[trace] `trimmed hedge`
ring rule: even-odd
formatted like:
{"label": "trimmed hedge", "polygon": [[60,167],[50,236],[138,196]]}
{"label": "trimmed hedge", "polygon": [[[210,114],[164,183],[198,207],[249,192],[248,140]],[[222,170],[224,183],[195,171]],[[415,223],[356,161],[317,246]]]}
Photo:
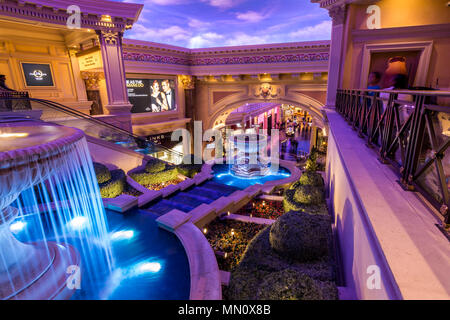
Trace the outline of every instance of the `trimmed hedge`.
{"label": "trimmed hedge", "polygon": [[283,205],[285,212],[294,211],[306,211],[312,214],[328,215],[328,210],[325,203],[323,201],[317,204],[306,204],[295,200],[296,189],[287,189],[284,194]]}
{"label": "trimmed hedge", "polygon": [[265,277],[258,288],[257,295],[258,300],[323,300],[323,294],[319,284],[308,276],[291,269],[286,269],[284,270],[272,273]]}
{"label": "trimmed hedge", "polygon": [[124,190],[126,185],[126,176],[124,171],[120,169],[118,169],[110,171],[111,176],[110,180],[103,183],[99,184],[100,189],[100,193],[103,199],[104,198],[113,198],[118,196],[123,193]]}
{"label": "trimmed hedge", "polygon": [[303,172],[298,182],[302,185],[310,185],[318,187],[323,187],[324,185],[324,181],[322,177],[319,173],[311,171],[307,171]]}
{"label": "trimmed hedge", "polygon": [[[231,273],[229,285],[226,291],[227,297],[231,300],[244,300],[267,299],[287,299],[288,294],[282,290],[275,289],[262,284],[267,284],[270,280],[265,281],[270,275],[288,269],[307,276],[313,280],[315,284],[315,288],[318,286],[321,290],[321,295],[316,299],[338,299],[336,284],[333,282],[335,278],[332,257],[324,256],[319,260],[311,262],[299,262],[292,259],[281,256],[272,250],[269,239],[270,227],[267,227],[258,234],[249,244],[240,263]],[[293,296],[302,300],[300,293]]]}
{"label": "trimmed hedge", "polygon": [[317,161],[318,156],[317,149],[313,148],[305,164],[305,169],[312,172],[317,171],[319,168]]}
{"label": "trimmed hedge", "polygon": [[179,173],[187,177],[192,178],[198,173],[201,171],[202,167],[202,165],[200,164],[181,164],[177,166],[177,168]]}
{"label": "trimmed hedge", "polygon": [[178,175],[178,171],[176,167],[166,167],[166,169],[162,171],[154,173],[150,173],[144,171],[132,173],[129,174],[131,178],[132,178],[138,183],[145,186],[148,185],[161,183],[176,179]]}
{"label": "trimmed hedge", "polygon": [[145,171],[149,173],[153,173],[160,172],[166,169],[166,162],[156,158],[150,158],[150,160],[146,163],[145,170]]}
{"label": "trimmed hedge", "polygon": [[239,268],[231,273],[229,285],[226,289],[226,295],[229,300],[256,300],[257,298],[258,289],[264,278],[271,273],[263,270],[255,269],[245,269]]}
{"label": "trimmed hedge", "polygon": [[203,160],[197,157],[192,154],[188,154],[183,157],[182,163],[177,166],[179,173],[187,177],[192,178],[199,172],[201,171],[202,166],[205,162]]}
{"label": "trimmed hedge", "polygon": [[325,200],[324,199],[322,188],[313,186],[311,185],[299,185],[295,190],[293,199],[297,202],[302,204],[311,205],[316,205],[321,203]]}
{"label": "trimmed hedge", "polygon": [[98,183],[101,184],[106,182],[110,180],[111,178],[111,174],[108,168],[104,165],[100,163],[94,162],[93,161],[93,165],[97,180]]}
{"label": "trimmed hedge", "polygon": [[301,212],[290,211],[278,219],[272,224],[269,237],[271,246],[276,252],[283,256],[291,258],[300,261],[312,261],[317,260],[329,253],[329,240],[331,237],[331,221],[329,216],[325,215],[318,215]]}

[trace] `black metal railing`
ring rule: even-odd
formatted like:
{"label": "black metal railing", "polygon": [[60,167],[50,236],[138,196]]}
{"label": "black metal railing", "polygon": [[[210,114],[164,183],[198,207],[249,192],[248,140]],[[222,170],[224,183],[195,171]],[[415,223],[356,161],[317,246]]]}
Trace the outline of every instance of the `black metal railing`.
{"label": "black metal railing", "polygon": [[368,146],[377,148],[380,160],[393,166],[399,174],[399,181],[405,189],[419,191],[443,215],[446,224],[450,224],[449,211],[450,163],[450,92],[436,91],[386,90],[345,90],[339,89],[336,95],[336,109],[358,133],[358,135],[366,140]]}
{"label": "black metal railing", "polygon": [[10,91],[3,91],[0,87],[0,112],[16,111],[21,110],[31,110],[31,105],[28,99],[29,97],[28,92]]}

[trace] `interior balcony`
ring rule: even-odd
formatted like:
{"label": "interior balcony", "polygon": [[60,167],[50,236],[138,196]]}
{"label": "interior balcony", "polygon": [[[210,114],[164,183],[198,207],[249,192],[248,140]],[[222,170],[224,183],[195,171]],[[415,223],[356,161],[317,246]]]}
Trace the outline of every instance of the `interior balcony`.
{"label": "interior balcony", "polygon": [[338,90],[335,109],[326,109],[329,127],[328,154],[326,168],[330,206],[334,219],[334,226],[338,240],[343,277],[343,295],[351,299],[448,299],[450,292],[450,279],[448,275],[450,264],[450,252],[448,230],[449,219],[448,206],[449,202],[448,179],[450,174],[449,131],[449,92],[435,91]]}

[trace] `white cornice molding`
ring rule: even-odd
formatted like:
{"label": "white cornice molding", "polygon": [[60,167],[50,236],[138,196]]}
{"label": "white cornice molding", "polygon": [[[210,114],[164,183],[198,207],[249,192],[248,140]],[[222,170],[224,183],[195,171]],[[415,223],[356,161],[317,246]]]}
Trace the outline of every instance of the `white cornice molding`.
{"label": "white cornice molding", "polygon": [[[51,26],[66,27],[67,20],[69,16],[66,9],[71,5],[79,5],[81,12],[81,28],[97,30],[109,29],[122,32],[136,22],[141,12],[143,5],[101,0],[92,1],[86,0],[80,0],[76,1],[68,0],[36,0],[32,1],[20,0],[10,1],[0,0],[0,17],[14,19],[18,21],[33,22],[43,26]],[[111,18],[111,22],[102,20],[102,15],[109,15]]]}
{"label": "white cornice molding", "polygon": [[69,0],[17,0],[17,3],[21,6],[30,5],[34,5],[38,8],[46,7],[56,12],[60,10],[66,11],[70,5],[76,5],[80,7],[81,13],[86,15],[88,14],[101,16],[102,15],[109,15],[112,17],[117,17],[129,19],[136,21],[140,14],[143,7],[143,4],[128,3],[104,0],[75,0],[77,1]]}

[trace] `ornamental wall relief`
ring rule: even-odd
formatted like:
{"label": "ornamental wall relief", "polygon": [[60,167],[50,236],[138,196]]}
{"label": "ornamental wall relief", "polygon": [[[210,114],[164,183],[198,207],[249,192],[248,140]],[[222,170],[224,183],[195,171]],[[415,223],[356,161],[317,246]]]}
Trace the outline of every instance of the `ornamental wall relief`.
{"label": "ornamental wall relief", "polygon": [[259,98],[266,99],[272,99],[277,98],[281,94],[281,90],[280,86],[271,84],[269,83],[262,83],[262,84],[255,86],[253,89],[254,96]]}

